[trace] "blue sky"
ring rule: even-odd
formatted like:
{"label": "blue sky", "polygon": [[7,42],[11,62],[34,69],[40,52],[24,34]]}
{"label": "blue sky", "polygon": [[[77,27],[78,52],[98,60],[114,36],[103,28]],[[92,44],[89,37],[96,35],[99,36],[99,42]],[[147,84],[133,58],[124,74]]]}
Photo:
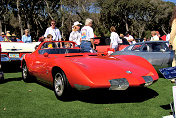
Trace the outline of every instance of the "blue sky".
{"label": "blue sky", "polygon": [[176,3],[176,0],[162,0],[164,1],[168,1]]}

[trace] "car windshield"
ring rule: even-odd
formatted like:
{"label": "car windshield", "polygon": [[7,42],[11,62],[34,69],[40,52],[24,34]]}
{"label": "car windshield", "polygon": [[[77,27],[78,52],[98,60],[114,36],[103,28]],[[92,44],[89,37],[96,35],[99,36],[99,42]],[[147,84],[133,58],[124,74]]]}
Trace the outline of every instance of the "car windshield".
{"label": "car windshield", "polygon": [[[64,41],[66,42],[62,41],[64,42],[48,41],[50,42],[44,42],[41,47],[38,51],[39,54],[45,54],[43,53],[54,54],[60,54],[75,53],[84,53],[83,50],[82,50],[78,47],[76,47],[74,42]],[[94,50],[93,53],[95,53]],[[62,47],[61,45],[62,43]]]}
{"label": "car windshield", "polygon": [[142,46],[142,44],[137,44],[133,46],[132,51],[140,51],[140,49]]}
{"label": "car windshield", "polygon": [[165,43],[146,43],[143,48],[143,51],[146,52],[165,52],[169,50],[167,44]]}
{"label": "car windshield", "polygon": [[65,48],[61,49],[57,48],[58,49],[43,49],[38,51],[40,55],[41,54],[47,53],[50,54],[61,54],[74,53],[84,53],[79,49],[63,49]]}

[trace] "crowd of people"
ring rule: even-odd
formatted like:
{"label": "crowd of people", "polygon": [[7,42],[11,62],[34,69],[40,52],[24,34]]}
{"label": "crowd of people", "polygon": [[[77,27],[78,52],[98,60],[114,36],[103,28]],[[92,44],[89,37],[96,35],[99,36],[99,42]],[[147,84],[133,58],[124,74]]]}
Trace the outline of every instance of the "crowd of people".
{"label": "crowd of people", "polygon": [[15,42],[20,42],[21,40],[13,33],[14,34],[10,34],[10,31],[5,32],[7,33],[1,32],[0,39],[0,41]]}
{"label": "crowd of people", "polygon": [[[85,21],[85,25],[81,28],[82,23],[78,22],[79,21],[74,22],[73,26],[72,27],[72,32],[70,33],[69,40],[74,42],[78,45],[75,46],[82,48],[85,52],[89,52],[93,49],[95,49],[94,40],[94,34],[92,26],[93,20],[89,18],[88,17]],[[116,28],[113,26],[111,26],[110,31],[111,32],[110,39],[110,48],[115,50],[117,49],[119,44],[131,45],[136,43],[136,41],[130,33],[131,32],[126,32],[124,37],[124,35],[123,34],[120,34],[120,37],[116,31]],[[55,20],[51,20],[51,26],[46,29],[45,34],[41,37],[39,39],[40,42],[47,41],[61,41],[62,37],[60,31],[56,26],[56,22]],[[10,31],[7,31],[6,34],[3,32],[2,32],[0,37],[0,41],[6,41],[15,42],[20,41],[25,43],[29,43],[32,42],[32,39],[29,33],[29,29],[25,29],[24,34],[21,38],[21,40],[18,38],[17,38],[15,34],[10,35]],[[144,38],[143,41],[157,41],[162,40],[158,31],[151,31],[151,35],[152,37],[150,39]],[[169,34],[166,38],[166,40],[168,40],[170,39],[170,35]],[[61,44],[60,42],[59,47],[62,47],[62,43]]]}

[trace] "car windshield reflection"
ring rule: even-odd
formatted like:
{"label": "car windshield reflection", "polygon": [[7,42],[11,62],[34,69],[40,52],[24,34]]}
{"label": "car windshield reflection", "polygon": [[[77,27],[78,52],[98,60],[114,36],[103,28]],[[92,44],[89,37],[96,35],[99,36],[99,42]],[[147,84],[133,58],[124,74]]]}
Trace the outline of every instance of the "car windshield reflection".
{"label": "car windshield reflection", "polygon": [[[76,46],[77,45],[73,42],[65,41],[66,42],[62,41],[64,42],[50,41],[48,42],[44,42],[41,47],[38,51],[39,54],[45,54],[43,53],[54,54],[60,54],[75,53],[85,53],[83,50]],[[90,53],[96,53],[94,50]]]}

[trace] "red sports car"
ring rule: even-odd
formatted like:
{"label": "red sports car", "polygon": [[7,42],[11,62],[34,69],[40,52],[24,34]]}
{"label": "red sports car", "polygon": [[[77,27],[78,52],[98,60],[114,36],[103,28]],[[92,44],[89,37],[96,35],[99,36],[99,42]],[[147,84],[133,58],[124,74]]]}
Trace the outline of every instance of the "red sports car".
{"label": "red sports car", "polygon": [[[148,61],[143,58],[136,56],[129,55],[109,56],[111,57],[98,56],[97,53],[84,53],[80,48],[76,47],[74,42],[66,41],[56,42],[58,41],[52,41],[48,42],[42,42],[39,46],[33,53],[25,55],[22,60],[22,72],[23,80],[26,82],[30,81],[34,77],[40,80],[45,83],[52,85],[54,89],[55,94],[57,98],[62,99],[69,96],[71,88],[74,88],[78,90],[85,90],[93,88],[107,88],[110,90],[125,90],[130,87],[143,87],[148,86],[158,80],[158,75],[154,68]],[[62,48],[61,46],[62,43]]]}

